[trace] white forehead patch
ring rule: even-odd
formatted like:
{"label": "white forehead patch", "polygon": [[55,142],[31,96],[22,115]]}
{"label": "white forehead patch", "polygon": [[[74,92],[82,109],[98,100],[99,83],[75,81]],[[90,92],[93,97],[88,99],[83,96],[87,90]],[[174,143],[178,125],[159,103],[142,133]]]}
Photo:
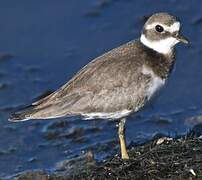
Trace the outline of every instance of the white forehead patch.
{"label": "white forehead patch", "polygon": [[159,25],[163,27],[165,31],[172,32],[170,33],[177,31],[179,31],[180,27],[180,22],[176,22],[174,23],[170,26],[165,25],[160,23],[155,23],[157,22],[153,23],[148,25],[146,25],[145,29],[147,30],[155,28],[156,25]]}

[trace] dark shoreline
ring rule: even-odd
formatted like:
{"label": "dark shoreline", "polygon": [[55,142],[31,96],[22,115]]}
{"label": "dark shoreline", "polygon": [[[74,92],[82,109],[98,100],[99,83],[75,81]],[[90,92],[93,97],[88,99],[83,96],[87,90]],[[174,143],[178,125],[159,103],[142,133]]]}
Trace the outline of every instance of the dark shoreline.
{"label": "dark shoreline", "polygon": [[73,180],[80,179],[92,179],[96,180],[107,179],[192,179],[202,179],[202,136],[197,137],[191,133],[185,137],[182,137],[174,139],[166,137],[156,138],[144,144],[137,146],[133,146],[129,147],[130,160],[124,161],[120,159],[119,155],[116,155],[111,159],[96,163],[91,152],[89,152],[82,156],[72,160],[67,160],[62,162],[57,165],[58,171],[51,173],[43,171],[26,172],[22,174],[19,174],[11,178],[18,180],[64,180],[69,179]]}

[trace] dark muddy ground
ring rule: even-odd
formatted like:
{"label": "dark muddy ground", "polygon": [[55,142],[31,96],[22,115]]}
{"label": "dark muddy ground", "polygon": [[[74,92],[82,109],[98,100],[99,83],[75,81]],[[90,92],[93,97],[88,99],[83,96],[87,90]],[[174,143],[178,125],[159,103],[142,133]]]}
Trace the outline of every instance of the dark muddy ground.
{"label": "dark muddy ground", "polygon": [[17,180],[67,180],[65,179],[74,180],[82,179],[89,180],[118,179],[139,180],[148,179],[161,180],[165,179],[170,180],[177,179],[182,180],[187,179],[191,180],[195,179],[199,180],[202,179],[202,136],[197,131],[202,129],[202,126],[197,126],[194,130],[190,132],[187,136],[179,138],[173,139],[169,137],[155,137],[153,140],[142,145],[137,146],[131,145],[129,148],[129,152],[130,160],[121,160],[118,154],[113,157],[101,162],[96,162],[93,157],[92,152],[89,152],[73,160],[67,160],[57,164],[57,171],[50,173],[43,171],[28,172],[14,177],[13,178]]}

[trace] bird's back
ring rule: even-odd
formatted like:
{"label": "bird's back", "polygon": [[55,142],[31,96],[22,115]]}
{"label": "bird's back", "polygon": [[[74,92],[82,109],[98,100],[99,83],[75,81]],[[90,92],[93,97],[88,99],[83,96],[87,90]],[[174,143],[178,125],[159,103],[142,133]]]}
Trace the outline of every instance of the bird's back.
{"label": "bird's back", "polygon": [[[166,58],[159,56],[152,50],[142,45],[140,41],[132,41],[110,51],[95,59],[84,67],[68,82],[57,91],[42,99],[32,104],[30,108],[21,112],[14,114],[12,120],[25,119],[43,119],[59,117],[63,116],[82,115],[88,118],[109,118],[116,119],[135,111],[139,110],[139,108],[143,106],[147,98],[146,91],[152,78],[143,72],[142,70],[144,64],[151,67],[154,66],[158,75],[161,76],[165,76],[158,70],[162,70],[162,63],[165,63]],[[167,66],[169,71],[170,66],[170,62]]]}

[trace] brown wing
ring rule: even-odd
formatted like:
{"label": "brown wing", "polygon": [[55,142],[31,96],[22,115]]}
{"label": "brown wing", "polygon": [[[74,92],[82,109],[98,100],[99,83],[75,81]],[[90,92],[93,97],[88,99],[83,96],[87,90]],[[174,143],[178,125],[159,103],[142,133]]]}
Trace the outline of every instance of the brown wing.
{"label": "brown wing", "polygon": [[32,109],[24,112],[23,116],[18,118],[31,119],[38,119],[59,117],[69,115],[78,115],[83,113],[98,112],[114,112],[121,108],[124,109],[133,108],[135,102],[140,101],[140,99],[138,96],[138,91],[141,91],[142,86],[141,84],[137,85],[140,81],[139,80],[144,77],[141,74],[141,69],[138,69],[142,63],[140,59],[141,53],[137,51],[137,47],[139,42],[132,41],[113,50],[95,59],[79,71],[68,83],[63,86],[58,90],[46,97],[32,104]]}

